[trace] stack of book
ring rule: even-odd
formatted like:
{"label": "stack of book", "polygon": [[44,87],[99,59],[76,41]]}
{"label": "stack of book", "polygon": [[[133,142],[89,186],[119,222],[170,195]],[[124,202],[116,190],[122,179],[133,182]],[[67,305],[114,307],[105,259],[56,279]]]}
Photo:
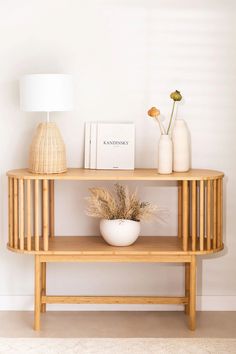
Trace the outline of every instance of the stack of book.
{"label": "stack of book", "polygon": [[123,169],[125,170],[134,169],[135,151],[134,152],[135,144],[135,128],[134,123],[110,123],[90,122],[85,123],[85,144],[84,167],[92,169]]}

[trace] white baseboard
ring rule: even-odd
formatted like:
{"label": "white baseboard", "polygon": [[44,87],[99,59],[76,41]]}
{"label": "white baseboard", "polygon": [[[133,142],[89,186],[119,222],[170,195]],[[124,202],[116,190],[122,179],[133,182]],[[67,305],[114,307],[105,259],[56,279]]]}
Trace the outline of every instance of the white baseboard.
{"label": "white baseboard", "polygon": [[[177,305],[92,305],[56,304],[54,305],[47,305],[48,310],[55,311],[179,311],[183,310],[183,306]],[[236,311],[236,296],[197,296],[197,311]],[[5,296],[1,295],[0,298],[0,311],[32,311],[34,304],[34,297],[25,295],[19,296]]]}

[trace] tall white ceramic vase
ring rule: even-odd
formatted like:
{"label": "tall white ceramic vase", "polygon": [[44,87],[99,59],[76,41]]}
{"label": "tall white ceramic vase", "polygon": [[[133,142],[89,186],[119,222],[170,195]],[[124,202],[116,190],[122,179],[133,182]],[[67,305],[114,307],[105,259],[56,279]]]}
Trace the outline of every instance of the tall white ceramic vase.
{"label": "tall white ceramic vase", "polygon": [[172,135],[173,149],[173,171],[178,172],[187,172],[190,168],[191,158],[191,154],[190,149],[191,151],[190,142],[190,135],[189,130],[186,123],[183,119],[176,119]]}
{"label": "tall white ceramic vase", "polygon": [[165,134],[162,134],[159,141],[158,152],[158,173],[163,174],[168,174],[172,173],[172,141],[169,135]]}

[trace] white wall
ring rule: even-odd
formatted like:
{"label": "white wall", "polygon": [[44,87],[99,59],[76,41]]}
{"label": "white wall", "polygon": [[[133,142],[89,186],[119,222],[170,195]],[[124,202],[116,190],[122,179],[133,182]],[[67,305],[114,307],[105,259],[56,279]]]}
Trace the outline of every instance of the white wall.
{"label": "white wall", "polygon": [[[7,183],[5,172],[10,169],[26,166],[28,149],[35,128],[42,118],[41,114],[20,113],[18,102],[18,80],[21,75],[29,73],[72,73],[76,84],[76,108],[74,112],[55,113],[55,118],[64,136],[68,154],[68,165],[72,167],[83,167],[83,122],[92,120],[125,121],[136,121],[136,167],[156,167],[157,144],[159,133],[153,122],[146,117],[146,110],[153,105],[158,106],[164,115],[169,115],[171,107],[169,93],[177,88],[184,94],[184,104],[179,113],[188,123],[192,134],[193,154],[193,167],[218,169],[225,172],[224,229],[226,249],[222,254],[199,261],[198,284],[198,309],[236,309],[236,237],[236,190],[234,182],[236,175],[235,157],[236,153],[235,85],[236,67],[235,17],[236,3],[232,0],[219,1],[167,0],[102,0],[98,1],[66,0],[0,0],[0,74],[1,218],[0,269],[0,309],[30,309],[33,305],[33,258],[11,253],[6,250],[7,234]],[[115,294],[180,294],[183,290],[183,270],[181,265],[109,264],[49,264],[48,269],[49,293]],[[56,213],[58,217],[56,231],[61,234],[84,235],[98,234],[98,223],[83,215],[84,202],[83,198],[87,193],[88,183],[57,184]],[[176,191],[174,187],[156,188],[154,182],[137,185],[144,199],[154,201],[170,209],[170,216],[165,226],[145,225],[142,234],[176,234]],[[93,309],[108,309],[112,308],[147,309],[143,306],[81,306],[68,308]]]}

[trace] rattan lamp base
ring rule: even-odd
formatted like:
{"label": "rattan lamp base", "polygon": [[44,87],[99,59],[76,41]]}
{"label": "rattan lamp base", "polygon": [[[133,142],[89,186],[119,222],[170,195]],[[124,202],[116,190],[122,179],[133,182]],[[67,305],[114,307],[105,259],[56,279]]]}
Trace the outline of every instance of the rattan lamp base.
{"label": "rattan lamp base", "polygon": [[62,173],[67,170],[66,165],[66,156],[65,145],[59,130],[57,126],[54,122],[47,122],[45,123],[40,123],[37,129],[30,148],[29,163],[29,168],[30,172],[34,173],[45,174]]}

